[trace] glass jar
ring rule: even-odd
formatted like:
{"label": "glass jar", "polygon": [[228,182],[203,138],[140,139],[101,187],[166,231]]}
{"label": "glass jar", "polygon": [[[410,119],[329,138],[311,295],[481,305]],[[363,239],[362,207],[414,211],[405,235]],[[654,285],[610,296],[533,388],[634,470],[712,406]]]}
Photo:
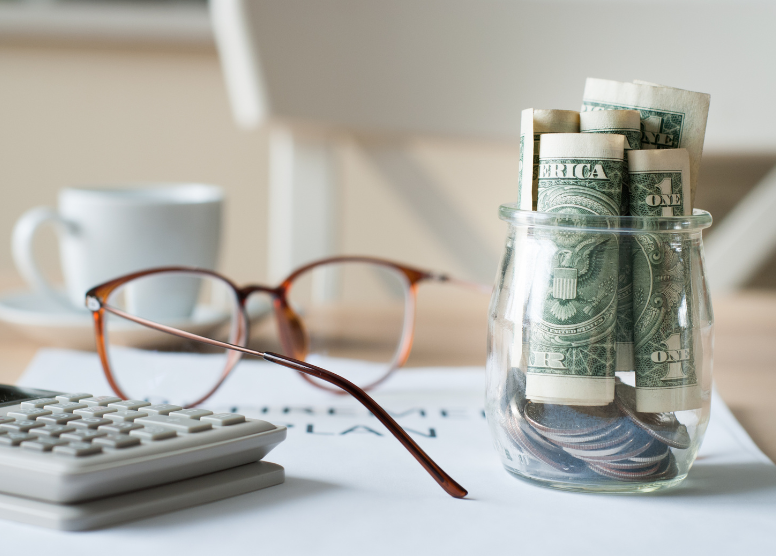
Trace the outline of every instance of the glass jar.
{"label": "glass jar", "polygon": [[713,313],[704,267],[701,231],[712,223],[710,213],[698,210],[686,217],[628,217],[543,213],[519,210],[514,204],[500,206],[500,216],[510,227],[489,311],[486,412],[494,444],[505,468],[513,475],[546,486],[565,490],[611,492],[648,492],[676,485],[686,477],[703,439],[710,412],[713,335]]}

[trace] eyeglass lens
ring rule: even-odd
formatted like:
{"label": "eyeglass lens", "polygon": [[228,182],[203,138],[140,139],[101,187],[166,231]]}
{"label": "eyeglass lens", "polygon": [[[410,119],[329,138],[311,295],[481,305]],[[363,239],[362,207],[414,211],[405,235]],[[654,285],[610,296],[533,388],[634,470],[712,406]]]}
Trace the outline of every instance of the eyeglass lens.
{"label": "eyeglass lens", "polygon": [[[116,289],[107,300],[107,304],[140,318],[218,340],[264,351],[273,349],[337,373],[361,387],[368,387],[384,378],[400,361],[410,332],[412,307],[408,282],[404,274],[390,266],[348,261],[316,266],[296,276],[286,291],[286,299],[290,312],[273,313],[271,299],[261,292],[253,293],[246,302],[246,312],[252,333],[249,339],[236,295],[228,283],[211,275],[174,272],[148,275],[131,281]],[[187,340],[145,327],[110,313],[106,313],[106,346],[114,379],[126,396],[187,406],[207,395],[240,357],[238,353]],[[302,332],[301,336],[283,336],[282,330],[289,318],[298,322]],[[331,389],[331,385],[318,381],[318,385]]]}

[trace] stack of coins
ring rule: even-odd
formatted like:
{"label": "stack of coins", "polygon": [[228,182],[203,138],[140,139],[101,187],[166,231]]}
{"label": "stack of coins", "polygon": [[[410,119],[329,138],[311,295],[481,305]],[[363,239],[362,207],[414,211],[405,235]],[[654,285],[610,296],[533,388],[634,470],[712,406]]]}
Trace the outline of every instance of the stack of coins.
{"label": "stack of coins", "polygon": [[564,474],[575,475],[581,480],[590,473],[619,481],[647,482],[674,478],[677,473],[676,460],[670,448],[688,449],[692,441],[686,427],[671,413],[639,413],[635,411],[635,389],[617,380],[615,391],[615,403],[599,407],[587,407],[537,403],[530,401],[521,403],[514,397],[505,409],[505,429],[514,443],[526,457],[536,460]]}

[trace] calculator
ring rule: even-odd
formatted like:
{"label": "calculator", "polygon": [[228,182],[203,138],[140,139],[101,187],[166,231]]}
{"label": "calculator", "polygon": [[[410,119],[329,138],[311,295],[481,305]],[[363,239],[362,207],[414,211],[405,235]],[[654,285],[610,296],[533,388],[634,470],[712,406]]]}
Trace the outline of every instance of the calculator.
{"label": "calculator", "polygon": [[[187,409],[171,404],[155,404],[142,400],[125,400],[109,395],[94,395],[84,392],[64,393],[0,386],[0,516],[63,529],[91,528],[134,518],[131,506],[175,509],[209,501],[280,483],[284,480],[282,467],[260,460],[286,437],[286,428],[233,413],[218,413],[205,409]],[[24,519],[7,511],[9,505],[16,507]],[[47,521],[34,517],[47,511],[50,515]]]}

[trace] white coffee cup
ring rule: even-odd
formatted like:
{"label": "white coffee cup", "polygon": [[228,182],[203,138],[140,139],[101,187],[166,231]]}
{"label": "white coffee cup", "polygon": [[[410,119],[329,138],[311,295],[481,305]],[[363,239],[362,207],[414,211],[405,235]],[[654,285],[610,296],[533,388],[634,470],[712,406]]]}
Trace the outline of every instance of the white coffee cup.
{"label": "white coffee cup", "polygon": [[[178,265],[215,269],[219,251],[223,194],[219,187],[205,184],[187,183],[107,188],[65,188],[60,191],[57,210],[44,207],[33,208],[18,219],[13,232],[12,246],[15,263],[21,275],[34,290],[51,299],[70,304],[74,308],[83,308],[86,291],[98,284],[135,271],[162,266]],[[65,282],[66,298],[49,283],[39,270],[34,258],[32,243],[37,230],[45,223],[53,223],[58,233],[62,268]],[[149,302],[158,305],[163,314],[164,292],[159,292]],[[193,299],[187,308],[176,308],[175,313],[192,311]]]}

